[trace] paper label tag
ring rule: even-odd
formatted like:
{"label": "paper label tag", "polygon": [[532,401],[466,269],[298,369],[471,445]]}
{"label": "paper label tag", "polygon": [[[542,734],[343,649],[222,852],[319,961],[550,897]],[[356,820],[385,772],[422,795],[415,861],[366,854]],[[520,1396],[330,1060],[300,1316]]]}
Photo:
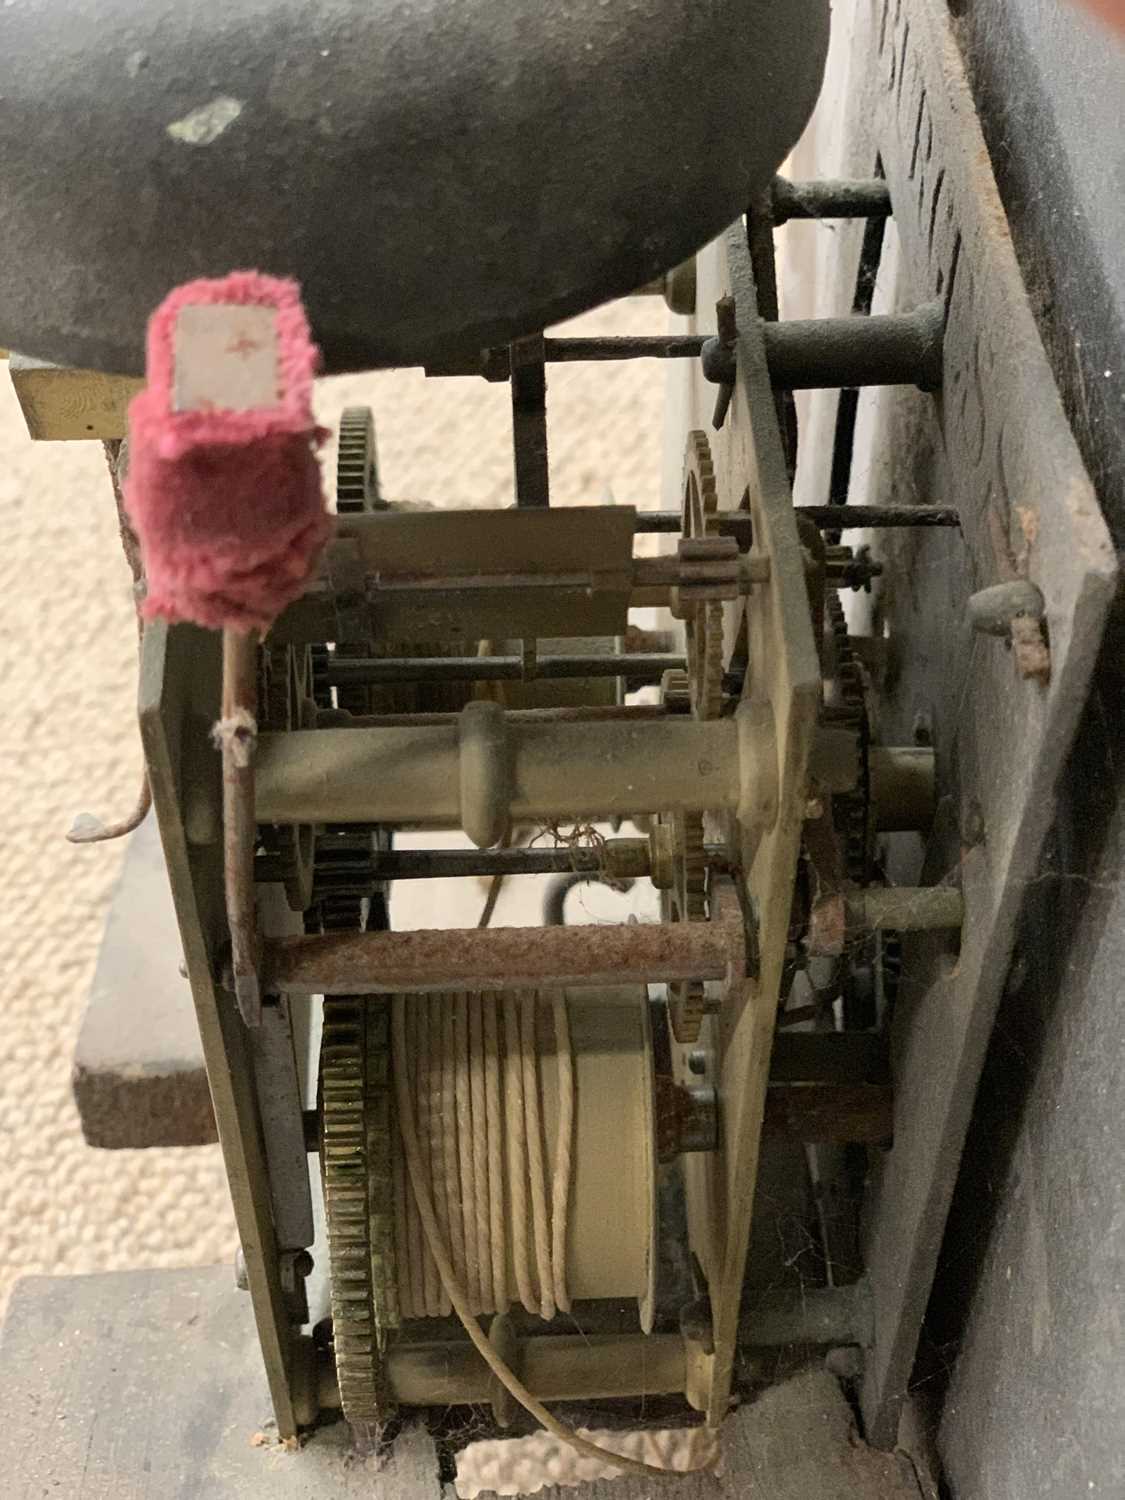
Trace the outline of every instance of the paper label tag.
{"label": "paper label tag", "polygon": [[267,306],[207,304],[183,307],[177,317],[174,339],[175,375],[172,408],[177,411],[246,410],[277,405],[281,397],[275,308]]}

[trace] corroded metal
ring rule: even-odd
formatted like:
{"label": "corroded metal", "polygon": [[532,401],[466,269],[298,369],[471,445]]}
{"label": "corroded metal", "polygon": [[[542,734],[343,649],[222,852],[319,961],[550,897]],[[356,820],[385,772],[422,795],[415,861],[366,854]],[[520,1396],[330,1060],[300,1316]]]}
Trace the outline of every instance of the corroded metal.
{"label": "corroded metal", "polygon": [[[876,529],[907,527],[955,527],[959,525],[958,513],[955,507],[924,505],[895,505],[879,506],[857,505],[810,505],[798,507],[798,516],[825,530]],[[634,528],[637,533],[678,533],[682,526],[682,515],[676,511],[638,511]],[[752,544],[752,518],[747,512],[735,512],[716,517],[718,534],[735,536],[746,549]]]}
{"label": "corroded metal", "polygon": [[280,993],[335,994],[437,993],[463,989],[518,991],[548,987],[611,986],[624,983],[698,978],[727,981],[746,974],[747,954],[740,916],[696,923],[595,924],[581,927],[465,929],[341,933],[278,939],[266,944],[263,963],[267,986]]}
{"label": "corroded metal", "polygon": [[778,176],[773,181],[770,197],[771,215],[774,225],[779,226],[792,219],[885,218],[892,213],[890,193],[886,182],[882,178],[859,179],[818,179],[814,181],[794,181]]}
{"label": "corroded metal", "polygon": [[339,1398],[352,1424],[386,1421],[393,1402],[383,1359],[388,1329],[399,1323],[395,1257],[390,1148],[391,1095],[388,1076],[389,1022],[386,1007],[372,1008],[351,996],[325,1001],[320,1068],[320,1153],[330,1262],[334,1352]]}
{"label": "corroded metal", "polygon": [[[934,301],[905,313],[871,316],[778,321],[763,324],[766,364],[771,385],[781,389],[876,386],[906,384],[934,390],[941,385],[944,316],[941,304]],[[731,340],[711,334],[688,333],[660,335],[638,334],[544,339],[545,363],[594,363],[641,359],[699,359],[705,380],[728,387],[736,374],[736,353]],[[480,375],[489,379],[505,378],[511,365],[504,351],[484,350],[427,369],[431,375]]]}
{"label": "corroded metal", "polygon": [[[526,681],[523,659],[516,656],[473,656],[448,658],[432,657],[408,658],[332,658],[326,671],[326,681],[334,686],[417,681]],[[552,679],[617,676],[633,679],[658,680],[665,671],[683,669],[686,658],[670,653],[615,653],[606,655],[539,655],[534,662],[533,679]]]}
{"label": "corroded metal", "polygon": [[[373,881],[390,880],[567,873],[602,874],[615,881],[646,877],[651,867],[648,839],[611,839],[599,844],[572,847],[566,844],[484,850],[417,849],[377,851],[357,862],[356,872]],[[704,852],[711,861],[721,863],[725,857],[725,847],[713,844]],[[346,866],[339,872],[344,879],[351,872]]]}
{"label": "corroded metal", "polygon": [[767,361],[772,385],[788,389],[855,387],[870,385],[916,385],[927,391],[941,387],[944,307],[935,301],[903,314],[782,321],[763,324]]}

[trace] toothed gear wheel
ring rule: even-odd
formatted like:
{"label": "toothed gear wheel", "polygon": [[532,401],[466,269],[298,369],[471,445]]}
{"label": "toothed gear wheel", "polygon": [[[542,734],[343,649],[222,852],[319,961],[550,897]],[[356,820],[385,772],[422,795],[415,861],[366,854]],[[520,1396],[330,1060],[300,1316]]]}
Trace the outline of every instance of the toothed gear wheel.
{"label": "toothed gear wheel", "polygon": [[675,819],[675,840],[678,853],[674,894],[680,919],[690,921],[704,920],[706,916],[706,871],[703,822],[701,816],[694,814],[678,814]]}
{"label": "toothed gear wheel", "polygon": [[[708,920],[706,893],[706,870],[703,818],[697,814],[677,814],[674,819],[675,876],[672,890],[667,893],[667,916],[680,921],[696,922]],[[676,1041],[682,1044],[697,1041],[706,1009],[705,986],[700,980],[675,981],[668,986],[670,1022]]]}
{"label": "toothed gear wheel", "polygon": [[[336,509],[340,515],[395,509],[381,498],[378,474],[377,449],[372,409],[364,406],[346,408],[340,419],[336,479]],[[372,713],[401,714],[417,712],[459,712],[472,695],[471,684],[434,682],[421,684],[390,684],[337,687],[335,691],[336,707],[357,715]],[[371,640],[364,642],[337,643],[323,661],[320,680],[323,684],[331,656],[435,656],[457,654],[459,647],[435,642]]]}
{"label": "toothed gear wheel", "polygon": [[688,672],[678,669],[671,669],[663,673],[660,685],[661,704],[665,712],[671,714],[689,714],[692,710],[690,684]]}
{"label": "toothed gear wheel", "polygon": [[[380,508],[376,444],[373,413],[369,406],[356,406],[345,409],[341,416],[338,433],[338,451],[336,473],[336,511],[341,515],[366,513]],[[371,711],[371,691],[365,687],[337,688],[336,695],[338,706],[348,712],[363,714]],[[333,651],[340,656],[368,655],[369,642],[355,643],[337,643]]]}
{"label": "toothed gear wheel", "polygon": [[346,408],[340,419],[336,476],[336,507],[339,514],[368,512],[380,507],[376,444],[372,408],[362,406]]}
{"label": "toothed gear wheel", "polygon": [[[721,602],[711,601],[695,605],[685,620],[688,668],[693,711],[697,717],[706,719],[718,717],[722,706],[723,656],[723,606]],[[718,493],[710,444],[704,431],[692,430],[688,436],[684,462],[682,536],[692,539],[718,537]]]}
{"label": "toothed gear wheel", "polygon": [[839,690],[842,715],[838,722],[855,733],[857,746],[857,781],[854,790],[832,799],[844,850],[847,879],[856,885],[867,885],[871,878],[871,842],[867,747],[869,740],[869,726],[862,669],[851,648],[845,612],[836,590],[829,588],[825,600],[826,621],[832,644],[832,672]]}
{"label": "toothed gear wheel", "polygon": [[354,1424],[386,1422],[393,1407],[383,1358],[389,1332],[400,1322],[394,1252],[394,1202],[392,1157],[389,1008],[364,997],[325,997],[320,1066],[321,1158],[331,1274],[330,1296],[337,1375],[344,1415]]}
{"label": "toothed gear wheel", "polygon": [[390,840],[386,830],[371,824],[327,825],[317,832],[311,907],[306,914],[306,930],[316,933],[343,931],[376,930],[385,925],[386,889],[378,882],[375,866],[379,852],[389,847]]}
{"label": "toothed gear wheel", "polygon": [[[706,896],[706,871],[703,818],[698,814],[678,814],[674,820],[676,858],[675,863],[675,883],[670,896],[671,915],[678,920],[692,922],[708,920]],[[678,981],[669,985],[670,1023],[677,1042],[690,1043],[698,1040],[706,1006],[705,986],[700,980]]]}
{"label": "toothed gear wheel", "polygon": [[[696,719],[718,718],[722,708],[723,660],[723,603],[709,600],[696,605],[685,617],[690,706]],[[670,917],[684,921],[707,921],[704,821],[701,813],[680,814],[674,818],[675,880],[667,902]],[[684,462],[682,533],[685,538],[702,539],[717,537],[718,491],[709,439],[702,430],[693,430],[688,436]],[[683,1044],[698,1040],[706,1006],[705,986],[700,981],[677,981],[668,987],[670,1020],[676,1042]]]}
{"label": "toothed gear wheel", "polygon": [[[840,690],[841,722],[857,734],[857,784],[853,791],[833,798],[833,808],[844,852],[845,868],[848,881],[859,886],[886,882],[873,857],[873,831],[871,819],[869,764],[870,724],[863,671],[850,645],[846,616],[837,591],[829,588],[826,598],[826,625],[831,638],[833,659],[832,672]],[[852,964],[874,961],[881,967],[884,1005],[893,1005],[897,995],[901,965],[901,941],[899,933],[885,929],[874,941],[866,935],[849,945]],[[844,990],[844,1014],[848,1027],[866,1029],[875,1025],[878,1019],[870,1006],[856,1000],[847,981]]]}

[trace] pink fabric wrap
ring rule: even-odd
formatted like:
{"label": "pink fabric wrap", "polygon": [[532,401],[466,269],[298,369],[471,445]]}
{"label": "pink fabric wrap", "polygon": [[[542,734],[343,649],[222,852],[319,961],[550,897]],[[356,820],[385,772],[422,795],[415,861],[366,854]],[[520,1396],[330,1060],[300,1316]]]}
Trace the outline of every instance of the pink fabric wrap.
{"label": "pink fabric wrap", "polygon": [[[244,270],[220,279],[197,280],[175,289],[150,317],[147,338],[147,383],[129,408],[130,450],[124,501],[142,547],[147,583],[144,614],[213,627],[267,628],[282,610],[303,592],[330,532],[315,449],[326,435],[314,425],[311,402],[313,378],[319,359],[295,282]],[[174,333],[181,308],[210,303],[264,304],[277,309],[280,403],[248,410],[174,411]]]}

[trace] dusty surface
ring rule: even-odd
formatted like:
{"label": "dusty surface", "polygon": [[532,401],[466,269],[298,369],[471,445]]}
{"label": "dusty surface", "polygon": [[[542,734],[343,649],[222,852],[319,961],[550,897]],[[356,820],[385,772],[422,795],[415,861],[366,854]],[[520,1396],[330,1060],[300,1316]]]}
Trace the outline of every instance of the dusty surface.
{"label": "dusty surface", "polygon": [[[117,815],[134,797],[140,756],[133,718],[136,658],[128,575],[117,541],[112,500],[99,445],[30,443],[6,373],[0,365],[0,630],[4,643],[0,664],[5,710],[0,723],[0,797],[8,904],[0,945],[0,1193],[6,1209],[0,1231],[0,1307],[17,1277],[28,1273],[216,1263],[233,1255],[234,1231],[218,1149],[99,1152],[83,1144],[69,1086],[74,1044],[124,846],[73,848],[62,836],[78,811]],[[510,420],[506,388],[468,380],[432,382],[413,371],[326,381],[319,390],[319,419],[331,426],[346,404],[369,402],[375,410],[386,493],[443,504],[502,505],[511,500]],[[553,497],[560,503],[646,502],[659,485],[662,377],[656,364],[554,367],[549,378]],[[581,321],[591,332],[662,331],[668,318],[660,302],[648,298],[618,304]]]}
{"label": "dusty surface", "polygon": [[[235,1290],[224,1267],[207,1270],[29,1280],[17,1292],[0,1344],[0,1397],[7,1418],[0,1432],[0,1464],[11,1500],[38,1500],[50,1493],[87,1500],[146,1500],[170,1494],[184,1500],[455,1500],[452,1485],[440,1486],[434,1440],[417,1427],[406,1426],[388,1451],[362,1459],[353,1454],[342,1422],[318,1428],[299,1451],[279,1444],[268,1414],[268,1399],[253,1334],[249,1298]],[[822,1369],[810,1368],[743,1404],[722,1428],[722,1475],[699,1474],[671,1480],[622,1477],[575,1489],[551,1487],[538,1493],[544,1500],[743,1500],[937,1500],[920,1463],[903,1452],[875,1453],[858,1438],[852,1413],[835,1379]],[[111,1420],[106,1420],[106,1370],[115,1396]]]}

